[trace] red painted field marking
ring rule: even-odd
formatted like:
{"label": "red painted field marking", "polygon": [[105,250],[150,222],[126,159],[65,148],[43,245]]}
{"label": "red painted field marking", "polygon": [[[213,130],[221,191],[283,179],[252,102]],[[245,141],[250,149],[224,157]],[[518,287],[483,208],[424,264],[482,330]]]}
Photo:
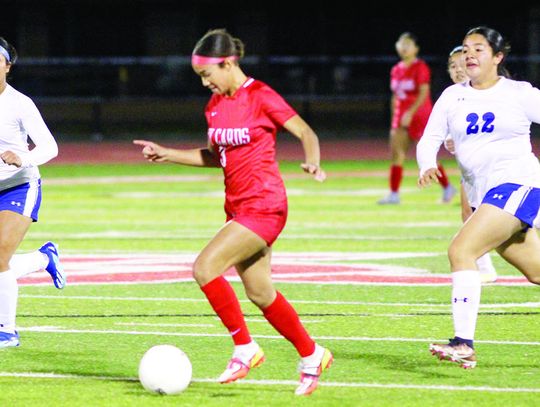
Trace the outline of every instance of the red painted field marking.
{"label": "red painted field marking", "polygon": [[[275,254],[272,275],[275,282],[322,284],[370,284],[393,285],[451,285],[450,275],[433,274],[426,270],[406,267],[364,263],[347,264],[339,263],[336,255],[329,256],[323,253],[312,253],[307,261],[290,254]],[[195,255],[191,254],[171,255],[167,254],[142,254],[138,255],[63,255],[62,260],[69,284],[118,284],[178,282],[192,281],[191,268]],[[46,285],[51,284],[50,278],[46,272],[40,271],[29,275],[19,280],[19,285]],[[528,285],[527,280],[523,277],[500,276],[495,285]],[[224,275],[232,281],[240,281],[232,268]]]}

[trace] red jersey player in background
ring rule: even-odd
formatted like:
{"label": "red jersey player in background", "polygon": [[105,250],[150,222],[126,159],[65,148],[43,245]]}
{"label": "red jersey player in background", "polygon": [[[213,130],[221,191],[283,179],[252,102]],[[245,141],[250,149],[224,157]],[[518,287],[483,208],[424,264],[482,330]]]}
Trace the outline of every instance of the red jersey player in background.
{"label": "red jersey player in background", "polygon": [[234,344],[233,355],[218,382],[229,383],[246,376],[251,368],[259,366],[265,359],[263,350],[250,335],[238,300],[233,288],[223,275],[231,266],[235,268],[242,281],[248,298],[261,309],[264,316],[277,331],[293,344],[300,356],[300,383],[295,392],[298,395],[309,395],[316,389],[321,372],[332,364],[333,356],[329,350],[315,343],[302,324],[297,313],[283,295],[274,288],[271,276],[271,246],[285,226],[288,211],[286,191],[275,157],[276,133],[283,128],[301,140],[306,160],[300,167],[318,181],[323,181],[326,175],[320,166],[320,153],[318,137],[312,129],[283,98],[265,83],[247,76],[238,64],[244,53],[244,45],[238,38],[234,38],[224,29],[209,30],[195,45],[192,55],[192,68],[212,94],[205,111],[208,128],[208,146],[200,149],[172,149],[144,140],[134,140],[135,144],[143,146],[142,152],[147,159],[154,162],[169,162],[194,166],[221,167],[224,173],[226,222],[198,256],[193,266],[193,274],[212,307],[230,333]]}
{"label": "red jersey player in background", "polygon": [[[392,67],[390,75],[390,86],[392,91],[391,106],[391,129],[390,133],[391,165],[389,178],[390,190],[389,194],[377,202],[381,204],[400,204],[400,199],[399,191],[403,175],[403,166],[411,141],[418,142],[422,135],[432,109],[432,105],[430,85],[431,79],[431,70],[424,60],[418,58],[419,48],[416,36],[409,32],[405,32],[400,35],[395,45],[400,61]],[[440,173],[438,177],[440,183],[443,188],[443,194],[442,201],[446,203],[451,201],[457,191],[449,181],[443,167],[439,162],[438,167]]]}

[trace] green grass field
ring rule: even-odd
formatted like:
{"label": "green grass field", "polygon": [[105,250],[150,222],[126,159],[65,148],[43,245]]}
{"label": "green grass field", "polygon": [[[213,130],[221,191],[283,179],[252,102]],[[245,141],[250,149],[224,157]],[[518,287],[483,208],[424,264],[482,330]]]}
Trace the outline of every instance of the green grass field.
{"label": "green grass field", "polygon": [[[427,350],[431,340],[445,340],[453,335],[449,300],[450,285],[409,285],[294,283],[275,283],[296,308],[310,333],[335,354],[335,364],[321,377],[321,386],[311,397],[294,397],[297,357],[295,349],[265,322],[259,310],[248,302],[239,283],[234,283],[251,331],[268,356],[265,364],[251,371],[247,379],[227,386],[214,383],[232,353],[232,342],[193,281],[146,284],[72,284],[67,286],[62,292],[51,285],[20,285],[17,323],[21,334],[21,347],[1,350],[0,403],[11,406],[254,406],[529,406],[540,405],[540,290],[532,285],[485,285],[477,328],[478,368],[466,371],[451,363],[437,361]],[[63,257],[113,255],[175,254],[196,255],[224,221],[222,187],[220,170],[143,163],[115,165],[46,165],[41,168],[43,179],[43,201],[39,222],[33,225],[19,252],[32,251],[48,239],[58,242]],[[422,191],[416,187],[415,162],[408,163],[401,206],[379,206],[375,203],[387,190],[387,161],[325,162],[329,178],[321,185],[300,172],[298,162],[280,163],[289,193],[289,221],[274,247],[274,255],[305,259],[331,253],[334,259],[319,261],[332,268],[332,263],[411,269],[423,275],[448,275],[446,247],[461,223],[458,197],[448,205],[439,204],[441,191],[438,185]],[[186,351],[192,362],[194,380],[185,392],[172,396],[150,395],[137,380],[138,362],[150,345],[171,343]],[[493,259],[500,277],[520,277],[519,273],[494,254]],[[453,182],[458,185],[456,165],[449,161]],[[369,260],[358,259],[364,253]]]}

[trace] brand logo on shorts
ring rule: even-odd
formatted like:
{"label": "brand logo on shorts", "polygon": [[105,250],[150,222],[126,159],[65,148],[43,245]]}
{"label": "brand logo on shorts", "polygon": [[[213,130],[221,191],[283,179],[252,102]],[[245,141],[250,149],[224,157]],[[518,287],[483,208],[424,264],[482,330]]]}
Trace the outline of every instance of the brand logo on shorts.
{"label": "brand logo on shorts", "polygon": [[494,194],[493,197],[493,199],[497,199],[500,200],[504,198],[504,195],[502,194]]}
{"label": "brand logo on shorts", "polygon": [[21,205],[21,203],[19,203],[21,202],[11,201],[11,205],[20,207]]}

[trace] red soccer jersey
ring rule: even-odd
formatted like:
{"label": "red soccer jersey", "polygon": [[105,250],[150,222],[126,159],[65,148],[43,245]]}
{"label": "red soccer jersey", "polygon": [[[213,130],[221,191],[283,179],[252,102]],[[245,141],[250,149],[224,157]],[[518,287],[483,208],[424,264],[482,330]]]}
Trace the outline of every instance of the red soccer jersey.
{"label": "red soccer jersey", "polygon": [[225,209],[228,214],[234,215],[238,213],[264,213],[280,211],[287,205],[286,191],[275,157],[276,134],[283,124],[297,113],[281,96],[266,84],[253,78],[249,78],[231,97],[217,94],[213,94],[205,110],[208,127],[208,138],[211,146],[219,156],[225,179]]}
{"label": "red soccer jersey", "polygon": [[[414,102],[418,96],[420,84],[429,84],[431,80],[431,71],[428,65],[421,59],[417,59],[408,67],[401,61],[392,67],[390,75],[390,87],[395,97],[394,115],[394,119],[401,117]],[[432,105],[431,95],[428,95],[423,105],[419,107],[417,113],[430,113]]]}

